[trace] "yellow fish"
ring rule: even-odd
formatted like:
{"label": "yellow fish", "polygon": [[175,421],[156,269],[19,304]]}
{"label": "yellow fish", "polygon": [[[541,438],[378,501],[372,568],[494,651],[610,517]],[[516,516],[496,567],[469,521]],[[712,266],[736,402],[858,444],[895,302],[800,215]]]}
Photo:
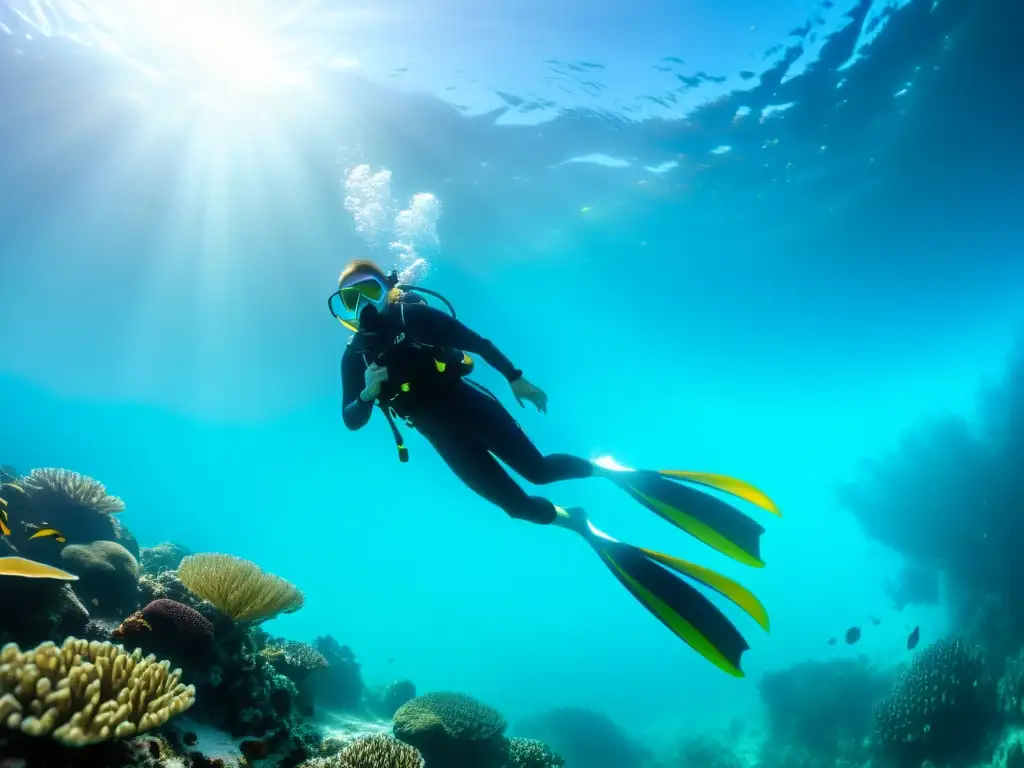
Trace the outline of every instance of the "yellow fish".
{"label": "yellow fish", "polygon": [[0,557],[0,576],[14,576],[26,578],[45,578],[72,581],[78,580],[78,576],[52,566],[15,556]]}
{"label": "yellow fish", "polygon": [[8,526],[9,519],[7,509],[7,501],[0,497],[0,533],[4,536],[11,536],[11,531]]}
{"label": "yellow fish", "polygon": [[28,524],[25,526],[36,531],[29,538],[29,540],[47,537],[53,537],[58,543],[66,543],[66,538],[57,529],[50,527],[40,526],[33,524]]}

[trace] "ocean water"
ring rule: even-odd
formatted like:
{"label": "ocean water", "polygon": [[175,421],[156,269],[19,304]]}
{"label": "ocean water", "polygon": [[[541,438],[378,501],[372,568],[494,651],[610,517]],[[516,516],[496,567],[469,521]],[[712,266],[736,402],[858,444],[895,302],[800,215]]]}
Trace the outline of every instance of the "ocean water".
{"label": "ocean water", "polygon": [[[882,665],[907,662],[906,633],[919,624],[924,643],[951,629],[943,604],[895,609],[885,590],[900,568],[900,554],[869,536],[839,500],[838,488],[931,413],[973,413],[980,388],[1003,377],[1024,316],[1022,7],[1011,0],[594,2],[263,3],[3,1],[0,12],[0,462],[19,468],[66,467],[98,479],[127,503],[121,519],[145,547],[165,540],[250,559],[303,589],[307,605],[267,626],[272,633],[307,642],[327,632],[353,648],[368,683],[408,677],[422,690],[460,690],[496,706],[513,722],[558,706],[601,710],[636,737],[651,740],[759,716],[759,678],[802,661],[866,657]],[[773,621],[769,635],[727,606],[750,643],[743,680],[730,678],[700,658],[644,611],[573,534],[514,521],[461,486],[423,439],[406,429],[411,461],[400,465],[383,418],[352,434],[342,424],[339,360],[348,336],[326,309],[340,270],[350,258],[372,258],[447,296],[464,322],[491,340],[551,396],[548,414],[518,408],[497,372],[479,370],[543,451],[614,457],[628,466],[716,471],[752,481],[779,503],[782,519],[751,511],[767,528],[763,571],[731,563],[597,480],[559,483],[542,491],[560,505],[585,507],[596,524],[616,537],[693,560],[740,580],[763,600]],[[858,644],[841,639],[848,626],[864,627]]]}

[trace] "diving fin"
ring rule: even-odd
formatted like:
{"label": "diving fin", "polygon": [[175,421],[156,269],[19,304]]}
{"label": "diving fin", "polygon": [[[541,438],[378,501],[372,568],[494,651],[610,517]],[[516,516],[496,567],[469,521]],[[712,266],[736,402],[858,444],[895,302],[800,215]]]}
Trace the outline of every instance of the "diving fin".
{"label": "diving fin", "polygon": [[778,509],[768,496],[750,484],[725,476],[706,473],[663,470],[635,470],[624,467],[607,458],[593,462],[601,471],[601,475],[611,480],[642,505],[709,546],[741,563],[755,567],[765,567],[760,551],[760,537],[765,531],[764,527],[725,501],[687,484],[692,483],[728,493],[779,515]]}
{"label": "diving fin", "polygon": [[735,625],[707,598],[679,576],[684,576],[710,588],[729,599],[754,619],[765,631],[769,631],[769,620],[765,608],[755,596],[736,582],[709,569],[657,552],[618,541],[599,530],[587,519],[583,511],[577,508],[567,511],[574,521],[572,527],[585,538],[619,582],[651,613],[676,635],[706,659],[733,677],[745,677],[741,667],[742,654],[750,647]]}

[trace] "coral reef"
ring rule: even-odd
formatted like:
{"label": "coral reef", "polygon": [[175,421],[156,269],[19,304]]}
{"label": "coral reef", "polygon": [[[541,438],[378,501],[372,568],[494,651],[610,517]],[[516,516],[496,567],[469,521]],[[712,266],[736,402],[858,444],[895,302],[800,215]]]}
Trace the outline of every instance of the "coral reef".
{"label": "coral reef", "polygon": [[391,719],[401,706],[417,696],[415,684],[408,680],[396,680],[381,688],[376,688],[372,691],[367,691],[366,698],[372,711],[382,717]]}
{"label": "coral reef", "polygon": [[940,765],[976,759],[986,737],[996,724],[996,686],[988,672],[984,658],[976,647],[954,638],[940,640],[920,652],[889,694],[877,706],[874,725],[874,740],[884,754],[909,768],[917,768],[924,760]]}
{"label": "coral reef", "polygon": [[129,655],[122,646],[68,638],[61,647],[48,642],[23,653],[16,644],[8,644],[0,652],[0,719],[7,727],[31,736],[48,735],[66,746],[83,746],[117,738],[130,737],[161,725],[171,717],[188,709],[194,703],[195,689],[180,682],[180,670],[171,671],[167,662],[157,662],[154,656],[143,657],[139,648]]}
{"label": "coral reef", "polygon": [[75,589],[79,595],[96,609],[92,612],[105,617],[120,616],[127,610],[133,610],[138,604],[138,586],[139,568],[136,559],[125,547],[113,541],[96,541],[86,544],[69,544],[62,549],[60,556],[63,567],[80,577]]}
{"label": "coral reef", "polygon": [[315,758],[303,764],[303,768],[423,768],[424,761],[419,751],[413,747],[385,734],[357,737],[333,756]]}
{"label": "coral reef", "polygon": [[181,545],[171,542],[162,542],[153,547],[142,547],[139,559],[143,574],[155,576],[165,571],[172,571],[177,570],[182,560],[191,553],[188,549]]}
{"label": "coral reef", "polygon": [[260,622],[281,614],[298,611],[304,605],[304,595],[300,590],[286,580],[264,571],[251,561],[219,553],[205,553],[184,557],[177,571],[178,577],[188,589],[237,622]]}
{"label": "coral reef", "polygon": [[876,702],[892,688],[893,673],[876,670],[864,658],[835,660],[824,662],[804,662],[782,670],[766,672],[758,686],[768,719],[770,748],[780,745],[805,749],[816,754],[837,756],[845,742],[869,733]]}
{"label": "coral reef", "polygon": [[428,768],[443,768],[449,765],[467,765],[476,768],[502,768],[505,760],[506,742],[504,735],[507,725],[505,718],[495,709],[465,694],[450,692],[434,692],[422,695],[406,703],[395,713],[393,730],[395,737],[418,749],[422,753]]}
{"label": "coral reef", "polygon": [[293,682],[297,689],[296,706],[302,715],[313,716],[315,695],[310,678],[315,673],[323,674],[329,667],[328,660],[318,651],[306,643],[270,639],[260,652],[263,657],[269,660],[275,670]]}
{"label": "coral reef", "polygon": [[508,740],[506,768],[558,768],[565,765],[565,761],[551,750],[547,745],[538,740],[519,737],[515,737]]}
{"label": "coral reef", "polygon": [[344,711],[356,711],[360,709],[364,693],[364,684],[359,665],[351,648],[341,644],[333,637],[327,635],[316,638],[313,645],[328,662],[328,669],[314,680],[315,695],[319,704],[327,708]]}
{"label": "coral reef", "polygon": [[523,721],[516,729],[517,734],[542,741],[565,759],[568,766],[585,766],[589,768],[640,768],[651,755],[650,751],[640,746],[627,736],[612,720],[602,713],[580,708],[558,708]]}
{"label": "coral reef", "polygon": [[202,659],[210,652],[214,637],[214,626],[209,620],[196,610],[182,603],[165,598],[160,598],[149,603],[141,610],[130,615],[111,633],[114,638],[123,639],[131,643],[145,643],[148,649],[172,654],[177,658],[198,661]]}

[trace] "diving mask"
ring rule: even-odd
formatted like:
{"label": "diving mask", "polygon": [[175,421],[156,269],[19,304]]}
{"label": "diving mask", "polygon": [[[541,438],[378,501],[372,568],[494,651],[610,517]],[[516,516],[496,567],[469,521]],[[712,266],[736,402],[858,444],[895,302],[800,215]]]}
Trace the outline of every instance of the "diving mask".
{"label": "diving mask", "polygon": [[347,327],[358,327],[359,318],[364,309],[371,306],[379,313],[383,313],[387,306],[390,288],[376,276],[356,273],[344,281],[337,292],[330,297],[329,306],[332,314]]}

